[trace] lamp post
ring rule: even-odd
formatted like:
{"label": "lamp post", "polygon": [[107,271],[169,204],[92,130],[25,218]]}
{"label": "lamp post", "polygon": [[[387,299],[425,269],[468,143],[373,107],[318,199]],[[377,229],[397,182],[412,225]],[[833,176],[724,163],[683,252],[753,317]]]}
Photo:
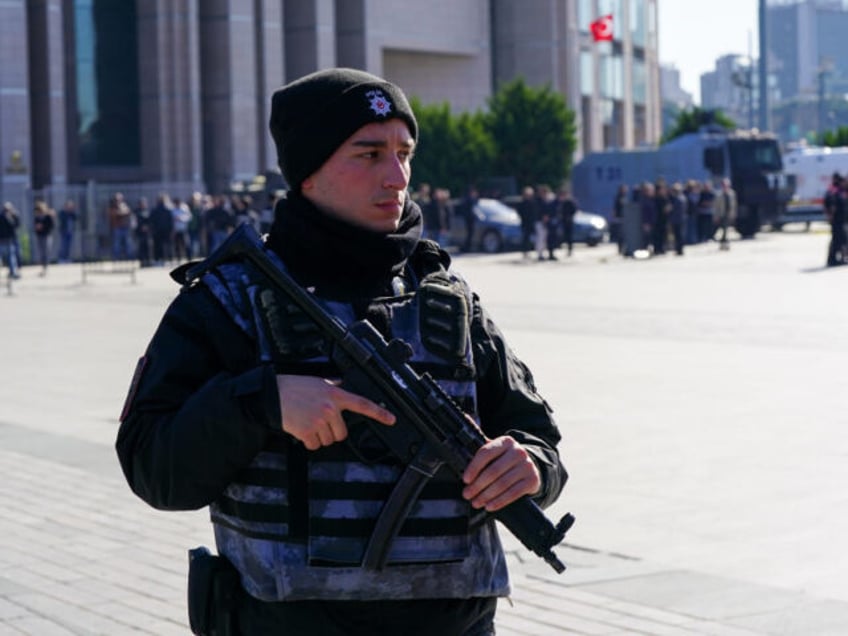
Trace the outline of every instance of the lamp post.
{"label": "lamp post", "polygon": [[818,89],[818,103],[817,126],[819,141],[820,144],[824,136],[827,121],[826,82],[833,69],[833,62],[830,58],[822,57],[817,71]]}
{"label": "lamp post", "polygon": [[753,60],[748,56],[748,62],[746,66],[739,67],[734,70],[731,77],[733,84],[747,92],[746,96],[748,116],[748,129],[754,128],[754,101],[753,96],[754,92],[753,69]]}
{"label": "lamp post", "polygon": [[766,131],[770,130],[770,125],[768,71],[768,56],[767,39],[766,12],[766,0],[759,0],[758,15],[759,49],[759,127],[761,131]]}

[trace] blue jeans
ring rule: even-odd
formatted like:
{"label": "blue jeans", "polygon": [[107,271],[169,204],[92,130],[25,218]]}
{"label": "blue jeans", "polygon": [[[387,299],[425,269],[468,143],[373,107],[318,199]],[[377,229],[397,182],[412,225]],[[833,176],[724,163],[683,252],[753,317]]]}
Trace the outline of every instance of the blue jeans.
{"label": "blue jeans", "polygon": [[117,260],[122,258],[127,259],[131,259],[130,250],[129,235],[130,229],[128,228],[116,228],[113,230],[112,251],[112,255],[113,259]]}
{"label": "blue jeans", "polygon": [[10,276],[15,277],[18,275],[18,265],[15,250],[11,239],[0,239],[0,260],[8,266]]}
{"label": "blue jeans", "polygon": [[58,255],[59,262],[69,262],[73,237],[73,232],[62,232],[60,235],[60,244],[59,257]]}

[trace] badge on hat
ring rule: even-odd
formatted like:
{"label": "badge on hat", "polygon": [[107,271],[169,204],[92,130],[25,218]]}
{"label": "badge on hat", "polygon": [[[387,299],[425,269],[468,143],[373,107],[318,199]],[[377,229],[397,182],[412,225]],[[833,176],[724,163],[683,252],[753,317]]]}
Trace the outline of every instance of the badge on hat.
{"label": "badge on hat", "polygon": [[376,115],[385,116],[391,112],[392,106],[387,97],[386,98],[382,91],[375,89],[367,92],[366,96],[369,100],[371,109]]}

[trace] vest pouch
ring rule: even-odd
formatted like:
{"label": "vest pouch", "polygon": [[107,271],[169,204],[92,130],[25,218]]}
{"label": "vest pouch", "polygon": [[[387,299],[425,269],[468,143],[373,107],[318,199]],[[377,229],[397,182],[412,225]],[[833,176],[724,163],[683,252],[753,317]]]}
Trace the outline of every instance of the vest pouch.
{"label": "vest pouch", "polygon": [[199,547],[189,551],[188,602],[189,624],[192,633],[203,636],[234,636],[238,634],[236,623],[235,609],[240,587],[239,573],[225,557],[212,555],[206,547]]}
{"label": "vest pouch", "polygon": [[419,308],[419,328],[423,345],[430,352],[453,363],[465,363],[469,336],[470,314],[467,299],[460,284],[453,280],[444,272],[438,272],[429,275],[423,280],[417,293]]}

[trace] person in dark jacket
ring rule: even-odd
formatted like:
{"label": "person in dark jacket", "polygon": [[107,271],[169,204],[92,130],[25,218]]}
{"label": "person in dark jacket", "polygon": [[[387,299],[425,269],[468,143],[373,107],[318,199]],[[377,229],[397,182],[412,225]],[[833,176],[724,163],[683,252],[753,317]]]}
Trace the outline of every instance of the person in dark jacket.
{"label": "person in dark jacket", "polygon": [[10,279],[15,279],[20,278],[17,255],[15,247],[15,240],[17,229],[20,224],[20,218],[15,208],[11,202],[5,202],[0,213],[0,261],[7,266]]}
{"label": "person in dark jacket", "polygon": [[365,318],[385,336],[409,342],[412,368],[428,372],[481,429],[486,438],[459,479],[441,469],[427,481],[395,538],[385,548],[385,567],[363,567],[371,527],[405,468],[368,441],[345,442],[350,432],[344,413],[366,416],[377,426],[407,426],[401,415],[339,385],[342,374],[312,322],[268,288],[258,271],[239,259],[219,264],[214,254],[191,279],[184,268],[171,274],[185,285],[167,311],[137,367],[124,408],[116,446],[123,470],[133,491],[152,506],[169,511],[210,507],[218,551],[234,574],[233,609],[223,613],[233,633],[246,634],[319,634],[492,635],[497,598],[510,592],[506,563],[491,514],[527,495],[544,508],[557,498],[567,478],[556,448],[560,436],[549,407],[536,390],[531,372],[514,354],[477,297],[451,267],[449,255],[434,242],[422,239],[422,214],[407,192],[418,131],[415,117],[401,89],[378,77],[353,69],[330,69],[306,76],[278,90],[272,98],[270,126],[281,170],[292,189],[279,203],[264,248],[269,258],[342,322]]}
{"label": "person in dark jacket", "polygon": [[35,203],[33,213],[33,228],[36,241],[36,247],[37,261],[41,266],[40,276],[46,276],[51,258],[52,246],[52,237],[55,226],[55,211],[47,205],[46,201],[38,200]]}
{"label": "person in dark jacket", "polygon": [[848,241],[845,230],[846,214],[846,179],[837,173],[832,176],[831,184],[824,196],[824,205],[826,216],[831,226],[831,239],[829,243],[826,264],[829,267],[845,264],[846,260],[845,252]]}
{"label": "person in dark jacket", "polygon": [[524,259],[528,258],[529,253],[533,248],[533,237],[536,225],[539,219],[538,207],[535,196],[535,192],[532,186],[525,186],[522,191],[522,195],[521,200],[516,208],[520,218],[522,234],[522,251]]}
{"label": "person in dark jacket", "polygon": [[173,236],[174,222],[173,203],[169,195],[162,193],[157,197],[157,201],[150,213],[150,229],[152,241],[153,260],[155,265],[162,266],[173,257]]}
{"label": "person in dark jacket", "polygon": [[135,218],[135,236],[137,248],[137,254],[141,267],[149,267],[152,263],[152,239],[151,212],[147,198],[143,196],[139,198],[137,206],[133,211]]}
{"label": "person in dark jacket", "polygon": [[686,220],[687,212],[687,199],[685,194],[683,185],[680,183],[674,183],[671,189],[670,200],[670,209],[668,220],[675,246],[675,253],[681,257],[684,253]]}
{"label": "person in dark jacket", "polygon": [[574,218],[578,210],[577,203],[571,194],[568,188],[563,187],[558,191],[557,198],[555,203],[556,215],[560,220],[562,241],[566,246],[566,255],[571,257],[573,249],[573,238]]}

